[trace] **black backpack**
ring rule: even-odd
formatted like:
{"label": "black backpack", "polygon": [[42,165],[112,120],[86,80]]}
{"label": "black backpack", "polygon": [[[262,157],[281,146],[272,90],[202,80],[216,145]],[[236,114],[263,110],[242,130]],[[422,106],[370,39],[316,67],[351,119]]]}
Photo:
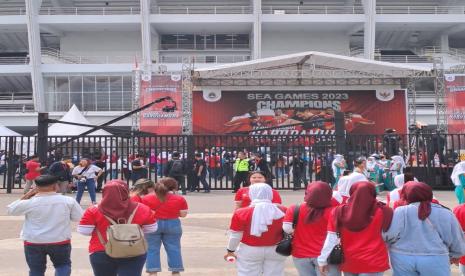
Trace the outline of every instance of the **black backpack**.
{"label": "black backpack", "polygon": [[183,161],[181,160],[172,160],[171,168],[170,169],[169,174],[173,176],[183,175],[184,173],[184,168]]}

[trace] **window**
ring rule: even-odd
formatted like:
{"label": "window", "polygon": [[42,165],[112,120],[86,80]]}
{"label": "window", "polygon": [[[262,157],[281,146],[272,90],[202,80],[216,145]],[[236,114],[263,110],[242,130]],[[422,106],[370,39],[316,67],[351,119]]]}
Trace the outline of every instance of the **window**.
{"label": "window", "polygon": [[160,44],[160,50],[172,50],[176,49],[195,50],[227,49],[250,49],[250,41],[249,34],[180,34],[168,34],[164,35],[161,35]]}
{"label": "window", "polygon": [[132,109],[132,76],[103,76],[76,75],[72,76],[55,76],[45,77],[44,81],[46,89],[45,93],[46,97],[47,109],[50,111],[68,111],[74,103],[81,111],[128,111]]}
{"label": "window", "polygon": [[177,38],[178,49],[194,49],[194,35],[184,34],[179,34],[181,35],[177,35],[176,34]]}

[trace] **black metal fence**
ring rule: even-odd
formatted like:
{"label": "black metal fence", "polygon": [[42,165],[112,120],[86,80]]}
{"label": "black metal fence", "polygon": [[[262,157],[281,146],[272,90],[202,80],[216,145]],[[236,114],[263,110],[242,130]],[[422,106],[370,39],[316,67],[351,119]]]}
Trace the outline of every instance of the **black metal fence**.
{"label": "black metal fence", "polygon": [[[155,180],[163,176],[165,165],[174,151],[179,152],[187,165],[188,182],[192,180],[192,167],[195,153],[202,153],[207,163],[208,171],[207,180],[213,189],[219,190],[232,189],[232,180],[234,176],[233,162],[238,151],[245,151],[249,158],[260,152],[272,173],[273,186],[278,189],[292,189],[294,180],[291,166],[292,160],[298,156],[304,160],[305,168],[302,178],[304,183],[315,180],[332,181],[331,163],[334,153],[344,154],[350,170],[354,159],[360,156],[368,156],[374,153],[384,153],[388,158],[393,155],[402,155],[406,161],[407,167],[419,180],[427,182],[436,189],[449,189],[453,187],[450,177],[453,167],[460,159],[465,157],[465,135],[453,134],[427,134],[417,133],[406,135],[391,134],[387,135],[347,135],[343,137],[332,135],[286,136],[247,136],[243,135],[207,136],[198,135],[188,136],[85,136],[73,141],[67,141],[71,137],[63,136],[48,137],[49,154],[45,166],[65,156],[71,156],[75,166],[80,158],[88,158],[105,170],[105,175],[98,181],[103,182],[114,178],[123,179],[130,183],[131,163],[136,154],[143,156],[148,177]],[[25,163],[42,145],[38,145],[37,137],[0,137],[0,189],[12,190],[22,188],[26,171]]]}

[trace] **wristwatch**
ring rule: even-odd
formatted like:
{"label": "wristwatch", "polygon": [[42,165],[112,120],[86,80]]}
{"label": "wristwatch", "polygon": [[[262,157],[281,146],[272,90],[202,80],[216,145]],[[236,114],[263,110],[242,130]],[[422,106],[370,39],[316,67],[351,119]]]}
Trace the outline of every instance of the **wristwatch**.
{"label": "wristwatch", "polygon": [[230,253],[234,253],[236,251],[234,250],[227,249],[227,252]]}

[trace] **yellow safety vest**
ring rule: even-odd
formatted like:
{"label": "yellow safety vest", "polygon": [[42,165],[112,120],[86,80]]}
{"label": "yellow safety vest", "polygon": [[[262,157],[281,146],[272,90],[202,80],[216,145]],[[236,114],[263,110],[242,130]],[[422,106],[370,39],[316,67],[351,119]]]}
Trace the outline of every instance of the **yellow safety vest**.
{"label": "yellow safety vest", "polygon": [[249,171],[249,159],[237,159],[235,162],[235,168],[236,172],[245,172]]}

